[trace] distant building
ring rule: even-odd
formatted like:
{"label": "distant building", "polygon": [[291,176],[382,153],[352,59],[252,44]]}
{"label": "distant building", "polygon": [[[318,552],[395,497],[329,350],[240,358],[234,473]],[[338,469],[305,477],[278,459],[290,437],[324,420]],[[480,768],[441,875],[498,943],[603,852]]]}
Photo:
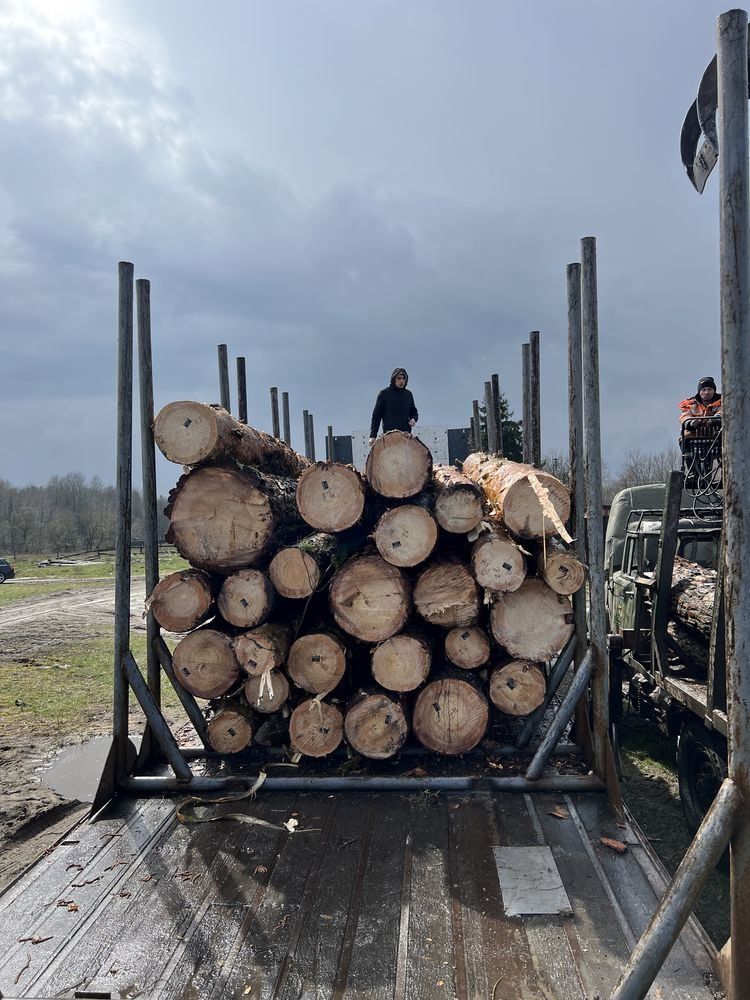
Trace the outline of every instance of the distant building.
{"label": "distant building", "polygon": [[[457,461],[462,461],[471,451],[469,428],[448,429],[443,427],[423,427],[416,428],[414,435],[426,444],[430,450],[435,464],[452,464]],[[364,470],[369,447],[369,431],[361,430],[348,435],[338,435],[333,437],[333,453],[332,460],[354,465],[360,471]]]}

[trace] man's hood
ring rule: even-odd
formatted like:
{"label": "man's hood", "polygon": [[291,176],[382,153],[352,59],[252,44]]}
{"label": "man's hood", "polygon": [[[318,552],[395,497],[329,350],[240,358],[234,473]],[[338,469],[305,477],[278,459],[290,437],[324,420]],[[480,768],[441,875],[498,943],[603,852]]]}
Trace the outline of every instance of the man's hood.
{"label": "man's hood", "polygon": [[396,368],[392,373],[390,380],[390,386],[395,388],[395,380],[398,375],[403,375],[405,379],[405,384],[404,389],[408,383],[408,374],[404,368]]}

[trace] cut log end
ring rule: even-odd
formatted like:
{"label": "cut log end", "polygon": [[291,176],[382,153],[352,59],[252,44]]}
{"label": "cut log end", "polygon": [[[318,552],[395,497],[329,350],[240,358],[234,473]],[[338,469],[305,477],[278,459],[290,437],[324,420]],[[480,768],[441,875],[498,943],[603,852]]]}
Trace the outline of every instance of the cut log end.
{"label": "cut log end", "polygon": [[420,575],[414,590],[414,605],[419,614],[429,623],[448,628],[473,624],[477,621],[480,608],[480,597],[479,590],[468,566],[457,561],[439,561],[426,568]]}
{"label": "cut log end", "polygon": [[475,542],[472,548],[471,563],[475,578],[482,588],[495,592],[510,592],[518,589],[526,576],[527,568],[526,559],[519,546],[515,544],[509,534],[494,525],[491,530],[483,532]]}
{"label": "cut log end", "polygon": [[298,510],[306,523],[320,531],[335,532],[346,530],[358,522],[364,510],[365,492],[364,483],[359,473],[349,466],[336,463],[317,463],[303,472],[297,484],[296,499]]}
{"label": "cut log end", "polygon": [[487,728],[489,711],[486,699],[471,683],[458,679],[446,678],[430,682],[417,697],[412,718],[412,728],[415,736],[426,748],[445,755],[461,754],[474,748],[484,736]]}
{"label": "cut log end", "polygon": [[513,716],[524,716],[535,710],[544,701],[546,690],[545,676],[538,665],[525,661],[511,660],[493,671],[490,678],[489,693],[491,701],[500,711]]}
{"label": "cut log end", "polygon": [[218,698],[230,690],[238,680],[240,669],[235,653],[232,640],[226,635],[213,629],[203,628],[189,634],[176,645],[173,655],[173,667],[175,675],[181,685],[197,697],[207,699]]}
{"label": "cut log end", "polygon": [[527,578],[518,590],[500,595],[492,607],[490,616],[491,630],[495,640],[507,650],[510,656],[534,662],[544,662],[564,647],[574,630],[572,608],[569,598],[555,593],[541,579]]}
{"label": "cut log end", "polygon": [[539,566],[540,574],[544,580],[556,593],[568,596],[578,591],[584,583],[585,575],[585,569],[583,565],[571,552],[555,550],[547,553],[546,562],[544,558],[544,553],[540,553]]}
{"label": "cut log end", "polygon": [[379,520],[374,535],[375,544],[381,556],[390,564],[401,567],[413,567],[427,559],[435,547],[438,537],[438,528],[435,519],[430,512],[422,507],[411,504],[406,504],[387,511]]}
{"label": "cut log end", "polygon": [[186,466],[194,465],[204,460],[216,450],[219,439],[219,429],[217,411],[206,404],[193,401],[177,401],[168,404],[160,410],[154,422],[154,436],[157,446],[170,461]]}
{"label": "cut log end", "polygon": [[279,668],[286,660],[291,643],[292,633],[291,625],[279,623],[267,623],[238,635],[234,640],[234,647],[236,656],[241,668],[250,676],[258,676],[266,671]]}
{"label": "cut log end", "polygon": [[411,597],[409,581],[400,569],[385,562],[380,555],[366,554],[350,559],[337,573],[332,583],[330,593],[330,606],[337,624],[347,633],[363,641],[370,642],[383,641],[400,631],[407,621],[411,608]]}
{"label": "cut log end", "polygon": [[270,714],[279,710],[287,701],[289,694],[289,682],[283,673],[278,670],[269,670],[258,676],[252,676],[245,682],[244,693],[249,706],[255,711],[264,714]]}
{"label": "cut log end", "polygon": [[445,650],[447,658],[456,666],[462,669],[474,669],[486,664],[490,657],[491,645],[489,637],[483,629],[477,626],[469,626],[451,629],[448,633],[445,640]]}
{"label": "cut log end", "polygon": [[434,470],[434,481],[436,496],[434,513],[438,524],[448,533],[465,534],[474,530],[481,522],[483,514],[482,493],[478,486],[451,466],[437,466]]}
{"label": "cut log end", "polygon": [[329,755],[341,744],[343,737],[343,715],[335,706],[312,699],[301,703],[292,713],[289,724],[290,743],[293,750],[309,757],[323,757]]}
{"label": "cut log end", "polygon": [[275,595],[274,589],[267,575],[260,570],[244,569],[226,578],[221,588],[217,602],[218,609],[225,621],[242,628],[251,628],[265,621],[272,609]]}
{"label": "cut log end", "polygon": [[213,606],[213,597],[210,579],[202,570],[188,569],[172,573],[160,580],[147,601],[147,605],[162,628],[168,631],[177,633],[190,631],[208,618]]}
{"label": "cut log end", "polygon": [[324,694],[333,690],[343,678],[346,668],[346,649],[336,636],[325,632],[316,632],[298,638],[293,644],[289,653],[287,667],[289,675],[296,685],[313,694]]}
{"label": "cut log end", "polygon": [[405,714],[398,702],[382,693],[367,693],[360,696],[348,709],[344,721],[344,728],[346,739],[352,748],[363,756],[372,759],[386,759],[392,757],[401,749],[408,735],[408,725]]}
{"label": "cut log end", "polygon": [[372,674],[377,683],[389,690],[399,692],[413,691],[425,681],[429,673],[432,659],[430,644],[424,638],[415,635],[401,634],[392,637],[378,645],[372,652],[371,663]]}
{"label": "cut log end", "polygon": [[218,710],[207,726],[208,740],[212,748],[218,752],[230,754],[239,752],[247,747],[251,743],[253,735],[253,727],[250,715],[240,709],[226,708]]}
{"label": "cut log end", "polygon": [[273,558],[268,569],[269,575],[274,588],[281,596],[294,599],[301,599],[310,596],[316,589],[320,581],[320,568],[313,557],[296,546],[292,546],[280,550]]}
{"label": "cut log end", "polygon": [[399,431],[391,431],[377,439],[369,452],[366,462],[366,477],[373,490],[383,496],[395,499],[401,499],[411,497],[423,490],[432,477],[432,456],[426,445],[411,434]]}

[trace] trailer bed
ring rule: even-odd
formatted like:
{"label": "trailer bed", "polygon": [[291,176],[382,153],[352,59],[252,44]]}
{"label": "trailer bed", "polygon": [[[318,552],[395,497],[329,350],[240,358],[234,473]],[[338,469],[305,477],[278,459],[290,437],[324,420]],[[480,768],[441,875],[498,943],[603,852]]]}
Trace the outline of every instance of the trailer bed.
{"label": "trailer bed", "polygon": [[[645,927],[666,882],[633,824],[620,825],[602,793],[418,793],[261,791],[255,802],[225,804],[211,809],[256,816],[279,827],[292,817],[300,822],[297,833],[234,821],[184,825],[176,819],[174,798],[123,799],[80,826],[0,897],[0,990],[4,997],[108,996],[168,1000],[180,998],[415,998],[512,1000],[608,998],[634,942]],[[506,916],[493,847],[549,847],[573,912],[559,914]],[[687,926],[648,996],[670,1000],[708,1000],[722,995],[711,975],[712,950],[696,924]],[[628,850],[620,855],[599,842],[602,835],[626,842]]]}

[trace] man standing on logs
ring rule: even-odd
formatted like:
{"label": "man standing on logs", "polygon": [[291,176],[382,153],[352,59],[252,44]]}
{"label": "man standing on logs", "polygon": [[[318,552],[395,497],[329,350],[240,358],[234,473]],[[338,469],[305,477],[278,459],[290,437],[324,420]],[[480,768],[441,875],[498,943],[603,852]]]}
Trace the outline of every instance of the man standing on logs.
{"label": "man standing on logs", "polygon": [[381,420],[384,433],[393,430],[398,430],[410,433],[418,418],[418,412],[411,392],[406,388],[408,381],[408,374],[404,368],[396,368],[391,375],[389,386],[381,390],[378,394],[372,414],[369,443],[371,447],[375,442]]}

